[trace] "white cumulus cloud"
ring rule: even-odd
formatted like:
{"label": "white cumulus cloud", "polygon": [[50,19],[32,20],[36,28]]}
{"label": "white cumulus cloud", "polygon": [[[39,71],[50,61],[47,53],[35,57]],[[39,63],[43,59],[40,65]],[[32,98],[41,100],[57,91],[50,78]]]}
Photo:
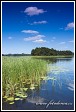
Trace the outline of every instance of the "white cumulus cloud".
{"label": "white cumulus cloud", "polygon": [[47,11],[42,10],[44,9],[39,9],[36,7],[27,7],[24,12],[25,13],[30,16],[38,15],[43,13]]}
{"label": "white cumulus cloud", "polygon": [[40,39],[38,40],[32,41],[38,43],[44,43],[48,41],[41,39]]}
{"label": "white cumulus cloud", "polygon": [[27,37],[29,38],[24,38],[24,41],[33,41],[38,40],[46,36],[42,35],[36,35],[38,36]]}
{"label": "white cumulus cloud", "polygon": [[36,24],[34,25],[39,24],[46,24],[48,22],[46,21],[36,21],[31,24],[32,25],[33,25]]}
{"label": "white cumulus cloud", "polygon": [[32,34],[38,34],[40,32],[33,30],[24,30],[20,32],[22,32]]}
{"label": "white cumulus cloud", "polygon": [[74,28],[74,22],[71,22],[70,24],[69,22],[65,28],[65,30],[69,30]]}

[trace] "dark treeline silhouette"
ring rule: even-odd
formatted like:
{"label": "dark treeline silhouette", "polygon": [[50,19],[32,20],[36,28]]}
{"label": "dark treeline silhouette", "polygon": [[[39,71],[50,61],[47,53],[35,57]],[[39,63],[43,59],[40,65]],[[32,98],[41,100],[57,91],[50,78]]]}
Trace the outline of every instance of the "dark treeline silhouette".
{"label": "dark treeline silhouette", "polygon": [[36,48],[31,51],[31,55],[36,56],[51,56],[64,55],[73,55],[74,53],[73,52],[69,50],[63,51],[56,50],[52,48],[50,49],[51,48],[41,47],[40,48]]}
{"label": "dark treeline silhouette", "polygon": [[2,56],[30,56],[32,54],[27,54],[21,53],[23,54],[2,54]]}
{"label": "dark treeline silhouette", "polygon": [[74,55],[74,53],[73,52],[69,50],[63,51],[56,50],[52,48],[50,49],[51,48],[42,47],[38,48],[32,49],[31,54],[24,54],[26,53],[18,54],[2,54],[2,56],[32,56],[30,55],[35,56],[52,56],[65,55],[65,56],[68,55]]}

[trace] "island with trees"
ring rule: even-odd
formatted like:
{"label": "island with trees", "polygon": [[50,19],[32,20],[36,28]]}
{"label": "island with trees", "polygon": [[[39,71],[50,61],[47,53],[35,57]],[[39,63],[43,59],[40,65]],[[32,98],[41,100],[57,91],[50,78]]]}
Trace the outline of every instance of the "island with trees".
{"label": "island with trees", "polygon": [[59,50],[61,51],[51,48],[52,49],[44,47],[38,47],[40,48],[36,47],[38,48],[32,49],[31,54],[33,56],[62,56],[60,55],[65,56],[70,55],[74,55],[74,53],[73,52],[69,50],[62,50],[64,51]]}

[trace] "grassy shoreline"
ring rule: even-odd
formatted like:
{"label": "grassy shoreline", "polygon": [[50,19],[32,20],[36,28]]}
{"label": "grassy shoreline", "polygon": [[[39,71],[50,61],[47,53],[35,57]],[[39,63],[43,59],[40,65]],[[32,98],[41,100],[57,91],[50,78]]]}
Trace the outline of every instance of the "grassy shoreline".
{"label": "grassy shoreline", "polygon": [[73,55],[69,55],[65,56],[61,55],[62,56],[59,55],[57,56],[32,56],[30,57],[39,58],[71,58],[75,56]]}
{"label": "grassy shoreline", "polygon": [[[42,77],[46,76],[47,72],[47,62],[43,60],[33,59],[29,57],[25,58],[27,57],[2,57],[2,95],[4,99],[5,97],[6,101],[11,101],[12,98],[12,102],[13,101],[18,98],[25,98],[27,97],[27,93],[26,91],[29,89],[35,89],[35,86],[38,86],[40,84],[41,78]],[[26,95],[24,94],[26,93]]]}
{"label": "grassy shoreline", "polygon": [[13,55],[9,56],[8,55],[6,56],[1,56],[4,57],[41,57],[45,58],[43,57],[48,58],[71,58],[75,56],[73,55],[63,55],[51,56],[31,56],[33,55],[27,56],[29,55],[25,56],[11,56]]}

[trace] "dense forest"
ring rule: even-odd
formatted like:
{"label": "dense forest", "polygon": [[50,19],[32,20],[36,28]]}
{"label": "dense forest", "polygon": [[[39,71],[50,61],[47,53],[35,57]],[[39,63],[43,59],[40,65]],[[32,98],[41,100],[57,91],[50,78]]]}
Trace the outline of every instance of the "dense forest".
{"label": "dense forest", "polygon": [[31,51],[31,55],[36,56],[51,56],[64,55],[73,55],[74,53],[73,52],[69,50],[63,51],[56,50],[52,48],[50,49],[51,48],[42,47],[40,48],[36,48]]}

